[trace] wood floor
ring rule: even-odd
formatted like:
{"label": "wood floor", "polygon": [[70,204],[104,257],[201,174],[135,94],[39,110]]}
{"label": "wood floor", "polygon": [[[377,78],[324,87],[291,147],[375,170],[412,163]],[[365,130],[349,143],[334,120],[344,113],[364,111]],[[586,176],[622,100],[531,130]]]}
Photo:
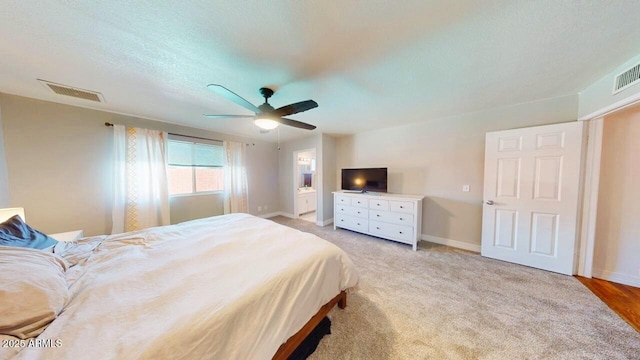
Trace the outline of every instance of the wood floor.
{"label": "wood floor", "polygon": [[624,320],[626,321],[640,333],[640,288],[619,284],[599,279],[576,276],[576,278],[596,295]]}

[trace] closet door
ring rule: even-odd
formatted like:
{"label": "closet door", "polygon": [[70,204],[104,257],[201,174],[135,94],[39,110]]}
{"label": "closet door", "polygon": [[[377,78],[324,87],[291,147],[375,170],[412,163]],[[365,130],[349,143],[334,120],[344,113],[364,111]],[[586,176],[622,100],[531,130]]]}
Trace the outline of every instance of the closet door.
{"label": "closet door", "polygon": [[576,238],[583,130],[582,122],[567,123],[486,133],[483,218],[481,254],[488,257],[570,275],[574,274],[574,255],[577,244]]}

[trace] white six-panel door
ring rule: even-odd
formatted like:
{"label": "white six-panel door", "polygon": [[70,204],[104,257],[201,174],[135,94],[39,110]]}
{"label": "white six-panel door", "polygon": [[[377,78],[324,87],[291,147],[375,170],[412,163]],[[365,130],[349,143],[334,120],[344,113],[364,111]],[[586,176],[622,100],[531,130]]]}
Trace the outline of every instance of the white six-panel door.
{"label": "white six-panel door", "polygon": [[485,154],[484,194],[481,254],[488,257],[570,275],[574,273],[574,254],[576,250],[579,190],[582,141],[582,121],[487,133]]}

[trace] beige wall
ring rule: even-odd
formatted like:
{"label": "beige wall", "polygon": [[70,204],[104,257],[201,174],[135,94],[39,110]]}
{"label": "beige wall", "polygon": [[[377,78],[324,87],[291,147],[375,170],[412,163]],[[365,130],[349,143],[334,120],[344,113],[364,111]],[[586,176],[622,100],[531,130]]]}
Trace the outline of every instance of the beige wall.
{"label": "beige wall", "polygon": [[[249,192],[249,213],[256,215],[262,215],[279,211],[279,152],[276,144],[268,142],[261,142],[250,140],[247,149],[247,172]],[[258,206],[262,206],[262,211],[258,211]]]}
{"label": "beige wall", "polygon": [[104,234],[110,232],[111,222],[110,205],[111,175],[110,161],[111,151],[110,130],[104,126],[104,122],[113,120],[111,114],[1,94],[0,101],[3,112],[3,128],[8,172],[11,206],[25,208],[25,214],[31,225],[42,231],[51,233],[83,229],[86,235]]}
{"label": "beige wall", "polygon": [[6,163],[6,159],[4,147],[4,140],[2,128],[2,109],[0,103],[0,208],[4,208],[9,207],[9,194],[8,179]]}
{"label": "beige wall", "polygon": [[[480,245],[481,229],[485,132],[570,121],[577,119],[578,95],[569,96],[477,112],[460,116],[362,133],[338,139],[336,147],[337,166],[336,178],[340,185],[340,169],[348,167],[385,167],[389,168],[389,193],[419,194],[427,196],[423,202],[423,234]],[[461,192],[464,184],[470,185],[470,192]]]}
{"label": "beige wall", "polygon": [[333,201],[333,196],[332,192],[338,190],[337,180],[336,177],[330,175],[335,173],[337,168],[336,149],[336,142],[334,138],[326,134],[322,134],[322,159],[323,175],[323,192],[322,196],[323,208],[322,220],[325,224],[334,217],[333,210],[334,210]]}
{"label": "beige wall", "polygon": [[[165,123],[4,94],[0,94],[0,101],[8,174],[9,194],[9,205],[24,207],[30,222],[34,227],[50,233],[81,229],[88,235],[109,233],[111,229],[112,159],[112,128],[103,125],[108,122],[159,130],[180,134],[226,140],[247,142],[247,164],[250,212],[256,214],[258,205],[275,209],[278,205],[278,153],[275,144],[253,140],[248,141],[224,134]],[[216,195],[200,195],[171,200],[171,222],[187,220],[194,217],[218,215],[222,213],[222,198]]]}
{"label": "beige wall", "polygon": [[640,287],[640,190],[638,186],[640,182],[640,107],[635,107],[606,118],[604,122],[599,192],[593,267],[593,277],[600,277]]}
{"label": "beige wall", "polygon": [[170,220],[172,224],[180,223],[185,221],[207,217],[215,215],[220,215],[224,213],[223,198],[223,194],[208,194],[206,195],[176,196],[170,197]]}

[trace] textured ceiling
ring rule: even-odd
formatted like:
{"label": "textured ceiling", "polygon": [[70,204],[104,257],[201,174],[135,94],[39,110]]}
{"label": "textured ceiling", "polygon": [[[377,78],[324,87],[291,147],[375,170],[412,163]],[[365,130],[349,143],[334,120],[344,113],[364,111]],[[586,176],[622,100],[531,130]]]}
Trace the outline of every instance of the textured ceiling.
{"label": "textured ceiling", "polygon": [[[250,113],[205,88],[208,83],[222,84],[258,106],[262,101],[257,89],[266,85],[278,90],[270,102],[276,107],[307,99],[315,99],[321,107],[291,117],[318,126],[317,132],[344,134],[434,119],[500,106],[577,93],[640,51],[640,1],[545,1],[461,1],[363,1],[230,1],[98,1],[3,0],[0,15],[0,92],[9,93],[274,141],[276,133],[261,134],[249,119],[206,119],[201,114],[245,114]],[[107,103],[101,104],[55,95],[39,83],[36,78],[101,92]],[[281,126],[280,139],[307,136],[310,132]]]}

